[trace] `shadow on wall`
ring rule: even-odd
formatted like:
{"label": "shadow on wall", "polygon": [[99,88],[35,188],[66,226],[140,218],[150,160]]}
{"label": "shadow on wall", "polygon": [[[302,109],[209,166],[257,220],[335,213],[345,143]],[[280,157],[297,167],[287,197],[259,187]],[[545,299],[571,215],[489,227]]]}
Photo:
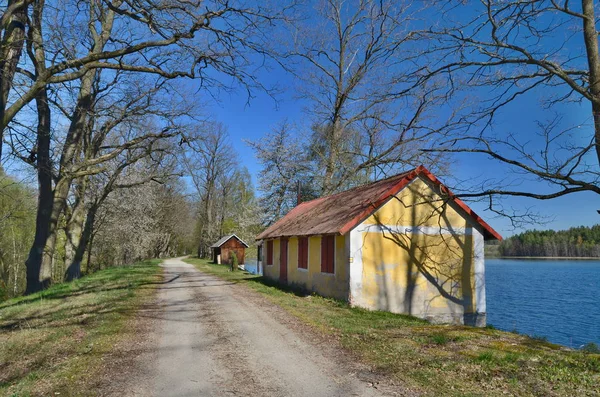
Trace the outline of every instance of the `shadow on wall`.
{"label": "shadow on wall", "polygon": [[[467,325],[481,325],[482,318],[477,319],[476,310],[474,303],[474,264],[473,235],[467,232],[470,227],[462,216],[458,217],[450,206],[448,198],[441,197],[435,198],[420,191],[414,191],[411,200],[395,197],[401,208],[407,216],[400,216],[390,225],[390,219],[381,219],[377,213],[374,219],[383,237],[376,240],[374,258],[381,258],[377,264],[378,300],[379,308],[386,310],[397,311],[439,322],[461,322]],[[394,258],[394,264],[384,260],[384,250],[389,249],[389,241],[399,248]],[[410,228],[402,228],[403,222],[410,222]]]}

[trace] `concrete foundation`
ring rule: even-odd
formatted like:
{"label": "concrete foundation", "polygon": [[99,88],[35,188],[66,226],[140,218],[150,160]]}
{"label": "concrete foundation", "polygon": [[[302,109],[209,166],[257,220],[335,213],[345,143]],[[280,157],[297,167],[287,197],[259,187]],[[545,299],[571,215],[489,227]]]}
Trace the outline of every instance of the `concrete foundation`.
{"label": "concrete foundation", "polygon": [[464,314],[464,319],[463,321],[464,325],[479,327],[485,327],[487,323],[487,317],[486,313],[467,313],[469,314]]}

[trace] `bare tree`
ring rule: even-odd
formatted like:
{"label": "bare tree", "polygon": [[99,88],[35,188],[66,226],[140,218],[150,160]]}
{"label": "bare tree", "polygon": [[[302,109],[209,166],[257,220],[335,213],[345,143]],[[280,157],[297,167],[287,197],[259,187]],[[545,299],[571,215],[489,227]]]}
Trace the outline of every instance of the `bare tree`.
{"label": "bare tree", "polygon": [[185,160],[187,172],[190,176],[199,200],[197,233],[199,237],[198,248],[198,257],[206,257],[209,253],[209,248],[220,236],[220,215],[223,198],[221,187],[224,181],[230,178],[236,167],[237,155],[230,144],[227,132],[222,123],[206,123],[204,127],[205,131],[201,133],[202,137],[190,145],[191,149]]}
{"label": "bare tree", "polygon": [[122,176],[121,183],[131,185],[131,188],[114,190],[106,199],[96,215],[102,222],[96,222],[93,233],[94,237],[93,244],[88,247],[91,256],[95,257],[94,262],[88,261],[88,272],[100,268],[130,263],[141,260],[158,256],[162,253],[167,251],[172,235],[164,226],[161,221],[161,200],[163,185],[156,183],[148,183],[136,184],[139,180],[144,178],[144,166],[133,168],[129,168],[128,173]]}
{"label": "bare tree", "polygon": [[[17,70],[17,66],[21,57],[25,41],[25,32],[28,7],[32,0],[9,0],[6,5],[2,14],[0,25],[0,33],[1,37],[0,44],[0,120],[4,120],[9,94],[11,90],[14,78]],[[0,162],[2,159],[3,138],[5,126],[0,129]]]}
{"label": "bare tree", "polygon": [[[479,94],[463,115],[463,127],[445,142],[448,146],[436,152],[475,153],[505,165],[514,172],[510,177],[490,179],[464,192],[466,197],[488,197],[490,209],[507,214],[492,198],[507,195],[546,199],[550,199],[577,192],[588,191],[600,193],[600,144],[600,58],[598,44],[597,11],[593,0],[577,2],[550,0],[507,1],[481,0],[475,5],[457,1],[447,1],[441,11],[444,17],[428,33],[431,45],[426,54],[430,62],[419,71],[422,79],[446,77],[448,84],[458,91],[459,95],[465,95],[461,88],[467,87],[470,97]],[[537,121],[537,137],[517,131],[495,131],[496,123],[501,119],[506,108],[519,101],[538,102],[546,117]],[[583,105],[589,108],[589,119],[574,120],[567,113]],[[532,188],[530,181],[540,182]]]}
{"label": "bare tree", "polygon": [[[73,204],[67,207],[65,222],[66,245],[65,250],[65,279],[68,281],[79,277],[83,260],[92,236],[95,232],[94,227],[97,215],[111,194],[117,190],[134,188],[150,183],[163,184],[180,174],[175,170],[175,160],[180,151],[171,147],[176,146],[175,142],[150,141],[144,146],[135,147],[124,152],[119,156],[103,165],[102,172],[96,172],[78,178],[73,190]],[[123,180],[126,175],[130,175],[127,180]],[[146,128],[142,124],[139,128]],[[132,171],[136,178],[131,176]],[[134,173],[131,169],[139,171]]]}
{"label": "bare tree", "polygon": [[[93,225],[93,217],[106,198],[115,188],[127,187],[118,183],[119,178],[126,169],[140,161],[152,161],[156,166],[149,168],[145,179],[135,185],[153,180],[158,181],[172,174],[169,167],[163,169],[165,156],[172,158],[174,154],[171,148],[176,145],[173,140],[181,141],[185,139],[185,127],[180,121],[181,117],[192,117],[195,111],[182,100],[177,100],[172,94],[169,101],[165,101],[163,95],[174,88],[164,82],[149,84],[146,80],[123,74],[117,73],[105,83],[95,83],[91,92],[95,100],[90,110],[82,139],[80,159],[75,160],[70,170],[63,174],[59,173],[57,178],[70,178],[76,180],[73,197],[74,205],[66,221],[67,243],[66,257],[67,279],[78,277],[82,259],[92,230],[85,230]],[[94,197],[91,205],[85,202],[88,179],[97,174],[105,175],[103,192]],[[160,133],[148,134],[149,131],[157,130],[158,123],[164,126]],[[84,228],[85,211],[87,207],[89,220]],[[68,192],[63,192],[64,203],[66,203]]]}
{"label": "bare tree", "polygon": [[[48,98],[48,87],[44,86],[36,92],[35,99],[37,113],[36,144],[32,153],[37,153],[37,158],[31,157],[31,160],[36,162],[38,186],[38,199],[35,234],[33,242],[26,262],[27,276],[27,283],[26,292],[33,292],[47,285],[51,277],[49,267],[42,269],[43,250],[50,234],[48,225],[53,205],[53,168],[51,156],[51,113]],[[43,28],[41,19],[44,2],[40,1],[34,3],[28,36],[27,51],[34,68],[33,77],[38,78],[46,73],[46,58],[43,46]]]}
{"label": "bare tree", "polygon": [[[203,87],[229,88],[217,76],[226,75],[249,90],[261,84],[246,70],[248,53],[261,54],[262,28],[279,17],[263,7],[249,8],[238,7],[227,1],[216,1],[208,8],[201,2],[174,0],[139,4],[117,0],[93,1],[83,4],[67,1],[56,7],[46,7],[43,0],[33,1],[27,40],[27,48],[32,70],[25,68],[18,70],[29,82],[18,87],[14,101],[6,109],[0,128],[13,127],[8,141],[16,156],[32,164],[37,168],[40,192],[36,237],[28,259],[28,293],[45,287],[50,279],[49,267],[54,257],[59,221],[64,212],[73,181],[102,171],[102,165],[124,152],[157,140],[170,138],[181,133],[164,116],[162,124],[143,134],[122,137],[106,145],[102,131],[92,138],[91,133],[94,129],[97,91],[93,87],[103,76],[146,74],[155,76],[162,81],[182,77],[199,78]],[[57,107],[71,122],[65,136],[60,135],[60,156],[53,165],[51,138],[51,112]],[[34,139],[27,135],[36,129],[23,128],[24,123],[17,116],[35,98],[38,123]],[[60,100],[60,90],[74,84],[78,93],[69,111]],[[64,19],[84,10],[87,18],[79,18],[66,29],[61,25]],[[98,146],[97,157],[89,158],[83,151],[87,141],[91,147]],[[110,131],[121,122],[118,118],[106,131]],[[49,97],[48,92],[56,93],[57,98]],[[52,34],[44,34],[45,29],[52,29]],[[135,98],[132,107],[138,106]]]}
{"label": "bare tree", "polygon": [[[61,2],[55,7],[46,7],[44,0],[17,1],[5,11],[2,21],[6,24],[24,8],[16,6],[32,3],[33,12],[38,14],[34,23],[40,26],[44,24],[52,30],[54,42],[47,42],[42,34],[34,38],[39,47],[53,53],[47,59],[42,72],[34,74],[26,69],[21,71],[26,75],[33,78],[29,84],[24,84],[17,91],[13,101],[5,106],[0,124],[0,131],[4,131],[21,111],[42,91],[49,85],[66,83],[77,80],[97,69],[124,70],[132,72],[149,73],[168,78],[185,77],[202,79],[204,86],[224,86],[218,78],[219,73],[230,76],[246,87],[261,85],[256,78],[245,70],[249,62],[246,51],[261,52],[265,38],[262,29],[279,18],[287,11],[284,6],[281,12],[262,7],[248,8],[223,0],[214,1],[208,7],[204,2],[181,0],[134,2],[119,0],[95,0],[83,3],[72,0]],[[73,20],[73,15],[86,12],[90,23],[75,19],[78,24],[64,22]],[[43,29],[32,27],[39,32]]]}
{"label": "bare tree", "polygon": [[250,244],[258,233],[262,229],[259,205],[249,171],[244,167],[239,167],[222,185],[222,190],[224,198],[222,206],[222,213],[220,229],[222,235],[234,233],[246,242]]}
{"label": "bare tree", "polygon": [[293,70],[302,80],[301,96],[310,101],[309,111],[313,124],[313,132],[309,148],[313,162],[323,172],[318,174],[321,195],[380,177],[391,171],[425,162],[436,166],[442,163],[439,159],[431,161],[418,149],[432,144],[438,134],[449,128],[453,124],[452,115],[436,120],[434,109],[446,96],[446,87],[432,80],[421,82],[414,73],[416,20],[422,13],[421,7],[408,2],[364,0],[351,1],[323,0],[316,7],[306,6],[306,25],[294,25],[291,30],[295,50],[286,54],[288,58],[298,61]]}
{"label": "bare tree", "polygon": [[[192,242],[193,226],[192,205],[185,196],[183,184],[178,173],[175,153],[179,158],[182,153],[168,152],[161,158],[145,157],[127,165],[123,162],[111,173],[93,178],[94,188],[91,192],[90,206],[82,240],[88,246],[80,245],[78,252],[88,252],[87,269],[95,265],[91,259],[92,255],[106,266],[121,264],[133,260],[189,253],[193,247]],[[118,220],[138,214],[139,218],[127,223]],[[114,233],[125,235],[125,242],[115,238]],[[139,194],[146,194],[147,196],[139,200]],[[113,251],[122,254],[111,255]],[[135,247],[127,246],[133,242]]]}
{"label": "bare tree", "polygon": [[274,127],[273,131],[259,140],[247,142],[254,151],[257,158],[262,165],[259,177],[259,183],[258,188],[263,194],[260,200],[261,211],[263,215],[262,223],[269,225],[284,215],[297,205],[298,198],[298,184],[301,190],[300,200],[308,200],[316,197],[318,193],[313,190],[318,189],[314,180],[314,171],[306,149],[306,142],[300,138],[301,135],[293,125],[285,121]]}

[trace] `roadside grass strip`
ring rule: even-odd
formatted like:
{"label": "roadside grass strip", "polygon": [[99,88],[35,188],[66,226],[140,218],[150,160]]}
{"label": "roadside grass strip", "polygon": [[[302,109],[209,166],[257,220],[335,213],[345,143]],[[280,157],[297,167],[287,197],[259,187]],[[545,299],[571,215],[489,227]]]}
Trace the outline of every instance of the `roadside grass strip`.
{"label": "roadside grass strip", "polygon": [[600,396],[600,354],[571,350],[538,338],[497,330],[492,327],[480,328],[445,325],[434,325],[414,317],[350,307],[347,303],[306,293],[298,289],[278,285],[272,281],[243,271],[230,272],[227,266],[213,264],[203,259],[186,259],[200,270],[249,287],[316,330],[337,339],[343,347],[374,370],[425,395],[438,396]]}
{"label": "roadside grass strip", "polygon": [[13,299],[0,303],[0,396],[91,396],[98,393],[94,388],[99,379],[99,374],[112,363],[106,359],[118,341],[130,336],[126,324],[143,302],[150,298],[161,278],[160,260],[151,260],[128,266],[116,267],[100,271],[70,283],[57,284],[42,292]]}

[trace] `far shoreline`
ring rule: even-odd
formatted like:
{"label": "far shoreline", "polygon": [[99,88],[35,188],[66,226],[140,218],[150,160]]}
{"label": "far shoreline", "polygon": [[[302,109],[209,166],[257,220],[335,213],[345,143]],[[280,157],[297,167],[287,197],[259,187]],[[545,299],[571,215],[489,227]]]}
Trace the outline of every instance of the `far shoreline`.
{"label": "far shoreline", "polygon": [[489,256],[484,259],[510,259],[531,260],[600,260],[600,257],[559,257],[537,256]]}

